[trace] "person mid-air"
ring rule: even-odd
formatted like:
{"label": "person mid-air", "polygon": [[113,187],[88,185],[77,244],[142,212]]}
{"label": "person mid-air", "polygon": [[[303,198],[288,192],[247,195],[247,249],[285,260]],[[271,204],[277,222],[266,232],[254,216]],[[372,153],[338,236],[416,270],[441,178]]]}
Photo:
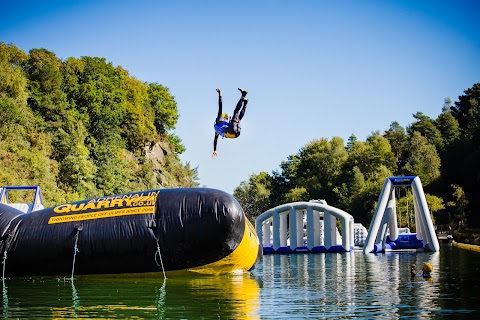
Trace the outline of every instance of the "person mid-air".
{"label": "person mid-air", "polygon": [[216,90],[219,95],[218,102],[219,106],[218,113],[216,120],[214,124],[215,133],[214,144],[214,151],[212,157],[212,159],[216,158],[218,155],[216,150],[218,137],[220,134],[224,138],[236,138],[240,136],[241,130],[240,122],[245,114],[246,108],[248,101],[245,97],[248,92],[241,88],[237,88],[241,93],[241,97],[237,104],[232,117],[230,120],[227,114],[222,112],[222,95],[221,91],[218,87]]}

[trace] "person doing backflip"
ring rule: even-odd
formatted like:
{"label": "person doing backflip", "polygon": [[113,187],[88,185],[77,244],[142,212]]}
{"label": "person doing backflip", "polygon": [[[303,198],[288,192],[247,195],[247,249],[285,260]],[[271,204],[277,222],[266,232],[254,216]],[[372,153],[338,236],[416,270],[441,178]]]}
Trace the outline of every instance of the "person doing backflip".
{"label": "person doing backflip", "polygon": [[237,88],[241,93],[241,97],[238,102],[234,111],[233,117],[229,120],[229,116],[225,113],[222,112],[222,95],[221,91],[218,87],[216,90],[219,95],[218,102],[219,106],[218,113],[216,120],[214,124],[215,133],[214,144],[214,151],[212,157],[212,159],[216,158],[218,155],[216,150],[218,137],[220,134],[224,138],[236,138],[240,136],[241,130],[240,122],[245,114],[246,108],[248,101],[245,97],[248,92],[241,88]]}

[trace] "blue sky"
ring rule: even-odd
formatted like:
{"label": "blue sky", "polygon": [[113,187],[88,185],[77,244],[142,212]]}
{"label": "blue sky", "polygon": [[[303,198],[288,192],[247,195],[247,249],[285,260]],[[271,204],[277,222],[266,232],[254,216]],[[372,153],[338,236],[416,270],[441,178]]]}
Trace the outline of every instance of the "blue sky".
{"label": "blue sky", "polygon": [[[346,141],[352,133],[362,142],[374,131],[384,132],[394,120],[404,127],[414,121],[412,114],[420,111],[434,119],[439,115],[446,97],[454,101],[475,83],[480,81],[480,1],[442,1],[325,1],[321,0],[193,1],[181,0],[159,1],[41,1],[3,0],[0,4],[0,41],[13,44],[27,52],[33,48],[44,48],[54,52],[60,58],[91,56],[103,57],[115,66],[120,65],[140,81],[160,83],[168,88],[177,101],[180,116],[175,132],[182,140],[187,150],[180,158],[198,168],[201,185],[233,193],[234,188],[254,174],[265,171],[270,173],[312,139],[341,137]],[[237,140],[223,139],[218,142],[218,158],[212,160],[214,130],[213,125],[217,110],[217,86],[223,90],[225,112],[231,114],[239,97],[238,86],[248,89],[249,104],[242,126],[242,134]]]}

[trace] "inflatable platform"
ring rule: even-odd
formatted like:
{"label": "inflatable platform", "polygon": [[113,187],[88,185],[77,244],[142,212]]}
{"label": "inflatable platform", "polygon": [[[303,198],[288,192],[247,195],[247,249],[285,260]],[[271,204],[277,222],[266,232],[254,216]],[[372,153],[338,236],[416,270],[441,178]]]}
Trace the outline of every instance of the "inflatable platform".
{"label": "inflatable platform", "polygon": [[242,208],[233,196],[220,190],[204,188],[182,188],[154,190],[102,197],[69,203],[25,213],[4,202],[0,204],[0,250],[4,277],[23,276],[98,274],[164,272],[168,275],[188,273],[205,274],[222,274],[251,269],[263,254],[255,230],[245,217]]}

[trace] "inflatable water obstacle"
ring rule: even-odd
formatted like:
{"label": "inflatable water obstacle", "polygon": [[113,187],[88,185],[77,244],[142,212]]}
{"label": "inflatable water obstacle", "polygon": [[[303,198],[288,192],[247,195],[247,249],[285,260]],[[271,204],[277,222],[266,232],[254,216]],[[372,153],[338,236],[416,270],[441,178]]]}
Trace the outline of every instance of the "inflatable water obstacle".
{"label": "inflatable water obstacle", "polygon": [[[369,229],[363,250],[366,253],[382,252],[399,249],[417,249],[425,251],[439,252],[440,247],[421,182],[419,176],[401,176],[399,177],[390,177],[386,179],[379,198]],[[414,213],[415,219],[416,233],[409,233],[400,234],[397,219],[395,193],[394,189],[408,187],[412,189]],[[402,228],[408,230],[410,228]]]}
{"label": "inflatable water obstacle", "polygon": [[[311,200],[307,202],[294,202],[280,205],[264,212],[256,218],[255,224],[257,234],[261,243],[264,254],[344,252],[354,251],[355,246],[363,246],[363,253],[372,253],[396,250],[409,250],[439,252],[439,245],[435,230],[421,182],[418,176],[386,177],[368,233],[364,226],[354,222],[353,216],[342,210],[328,205],[325,200]],[[396,200],[396,188],[412,188],[413,212],[415,221],[416,233],[411,233],[408,227],[400,228],[397,223]]]}
{"label": "inflatable water obstacle", "polygon": [[189,273],[204,274],[222,274],[251,269],[263,253],[254,228],[246,218],[240,205],[234,197],[220,190],[205,188],[186,188],[153,190],[95,198],[63,204],[52,207],[33,211],[36,201],[41,203],[41,192],[37,190],[34,202],[24,211],[16,209],[16,205],[9,202],[7,193],[11,187],[0,188],[0,248],[4,278],[14,276],[27,276],[105,274],[161,272],[172,275]]}

